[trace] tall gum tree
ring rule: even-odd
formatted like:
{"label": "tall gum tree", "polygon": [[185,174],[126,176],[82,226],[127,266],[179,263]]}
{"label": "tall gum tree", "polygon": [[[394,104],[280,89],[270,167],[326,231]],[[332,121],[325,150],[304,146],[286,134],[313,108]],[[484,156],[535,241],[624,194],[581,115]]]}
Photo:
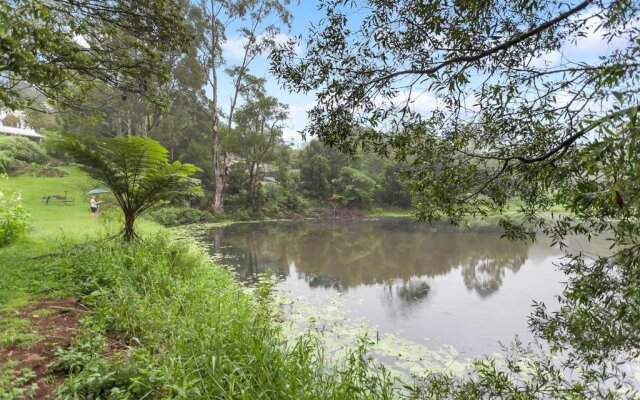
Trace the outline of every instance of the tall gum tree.
{"label": "tall gum tree", "polygon": [[234,147],[247,162],[249,170],[249,192],[252,197],[255,193],[261,165],[272,157],[276,146],[282,143],[283,124],[288,119],[288,106],[280,102],[275,97],[267,95],[263,79],[253,79],[248,77],[254,87],[246,92],[244,104],[235,112],[236,133],[233,141]]}
{"label": "tall gum tree", "polygon": [[[181,155],[175,151],[186,136],[199,136],[193,127],[206,117],[193,104],[207,104],[204,88],[206,80],[205,72],[197,57],[197,51],[203,39],[202,24],[198,7],[189,3],[182,2],[180,6],[180,14],[183,18],[183,28],[190,39],[186,46],[178,51],[166,51],[162,56],[163,63],[167,69],[167,78],[149,90],[162,94],[162,103],[154,102],[143,93],[131,93],[101,84],[97,84],[83,95],[84,106],[80,109],[58,108],[58,122],[62,130],[72,132],[89,132],[100,135],[109,136],[138,135],[154,137],[169,149],[172,161]],[[207,132],[199,126],[198,131]],[[38,114],[30,112],[29,117]]]}
{"label": "tall gum tree", "polygon": [[[234,115],[241,93],[245,90],[244,83],[251,64],[258,56],[273,47],[281,26],[289,26],[291,16],[288,10],[289,0],[245,0],[229,1],[201,0],[200,5],[203,21],[204,40],[199,52],[200,61],[207,71],[207,86],[206,91],[209,101],[206,111],[210,122],[210,144],[214,176],[214,184],[210,209],[214,213],[222,213],[224,209],[224,189],[227,171],[227,157],[220,147],[222,133],[231,134],[234,121]],[[231,79],[232,88],[229,94],[229,104],[226,112],[221,111],[219,98],[223,71]],[[229,65],[222,52],[223,46],[232,40],[234,45],[242,47],[242,56],[237,64]],[[239,36],[231,38],[233,29]]]}

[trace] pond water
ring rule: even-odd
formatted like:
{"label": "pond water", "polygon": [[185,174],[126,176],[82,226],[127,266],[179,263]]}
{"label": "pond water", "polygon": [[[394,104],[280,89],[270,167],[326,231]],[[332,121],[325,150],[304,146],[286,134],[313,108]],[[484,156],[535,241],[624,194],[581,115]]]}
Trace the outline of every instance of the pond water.
{"label": "pond water", "polygon": [[500,238],[500,232],[489,229],[467,231],[457,230],[445,225],[416,224],[404,219],[385,219],[365,221],[317,221],[238,224],[201,233],[199,238],[212,252],[221,254],[224,264],[234,267],[240,280],[253,281],[257,273],[272,270],[279,280],[278,286],[295,302],[319,303],[321,298],[340,298],[331,304],[332,312],[339,311],[349,319],[361,321],[374,328],[377,335],[387,334],[429,347],[450,346],[466,357],[492,354],[499,351],[499,341],[508,342],[517,334],[524,339],[531,338],[526,324],[533,300],[542,301],[553,309],[565,276],[552,267],[562,253],[542,239],[533,243],[511,242]]}

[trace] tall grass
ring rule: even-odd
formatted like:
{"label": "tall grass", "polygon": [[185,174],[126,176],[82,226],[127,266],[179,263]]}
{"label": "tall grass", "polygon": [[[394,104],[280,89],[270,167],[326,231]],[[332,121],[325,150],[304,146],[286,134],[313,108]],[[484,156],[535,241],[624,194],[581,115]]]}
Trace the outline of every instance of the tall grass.
{"label": "tall grass", "polygon": [[588,399],[599,397],[612,398],[635,398],[635,392],[608,385],[603,389],[600,383],[608,383],[597,376],[565,375],[553,360],[517,351],[501,363],[491,359],[475,361],[469,375],[458,377],[443,373],[432,373],[407,385],[395,379],[367,356],[368,340],[363,337],[348,353],[341,365],[326,366],[321,346],[314,335],[304,335],[292,342],[285,342],[281,333],[270,287],[267,282],[249,290],[237,283],[228,271],[213,264],[204,255],[184,244],[173,243],[164,237],[155,237],[141,243],[128,244],[112,241],[56,246],[50,254],[25,260],[21,267],[10,272],[15,278],[0,284],[5,293],[20,287],[36,292],[78,296],[91,311],[84,318],[82,331],[71,348],[57,351],[57,371],[67,376],[55,398],[72,399],[389,399],[479,399],[507,398],[520,399],[558,398]]}
{"label": "tall grass", "polygon": [[[59,272],[58,279],[67,282],[71,290],[81,296],[92,312],[85,322],[85,332],[74,349],[60,352],[61,366],[71,374],[59,393],[65,398],[143,397],[160,398],[288,399],[333,399],[392,398],[393,380],[384,374],[372,374],[364,350],[366,344],[354,349],[345,365],[328,369],[324,363],[321,346],[309,335],[293,343],[283,342],[278,323],[274,321],[275,310],[269,284],[265,283],[253,289],[244,288],[235,281],[229,272],[212,264],[201,254],[185,245],[172,244],[161,238],[156,238],[142,244],[95,244],[66,249],[61,256],[49,261],[50,268]],[[127,347],[109,361],[95,355],[101,352],[104,344],[100,344],[107,332],[118,337]],[[90,339],[98,340],[98,345],[86,346]]]}

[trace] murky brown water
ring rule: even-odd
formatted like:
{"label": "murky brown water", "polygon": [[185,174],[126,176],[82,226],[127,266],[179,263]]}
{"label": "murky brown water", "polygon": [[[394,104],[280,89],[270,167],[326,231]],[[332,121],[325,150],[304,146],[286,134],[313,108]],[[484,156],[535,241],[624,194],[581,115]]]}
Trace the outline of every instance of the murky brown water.
{"label": "murky brown water", "polygon": [[432,345],[450,344],[469,356],[492,353],[499,350],[498,341],[508,342],[515,334],[528,339],[527,320],[533,299],[553,305],[565,276],[554,269],[553,264],[561,254],[558,249],[549,247],[548,242],[516,243],[501,239],[499,233],[493,230],[457,231],[449,227],[414,224],[407,220],[391,219],[376,221],[322,222],[318,221],[239,224],[205,233],[201,239],[214,251],[222,254],[224,262],[236,268],[239,279],[252,280],[256,273],[272,269],[280,280],[280,286],[294,297],[312,298],[321,295],[339,295],[344,308],[350,317],[363,319],[383,333],[393,333],[417,343]]}

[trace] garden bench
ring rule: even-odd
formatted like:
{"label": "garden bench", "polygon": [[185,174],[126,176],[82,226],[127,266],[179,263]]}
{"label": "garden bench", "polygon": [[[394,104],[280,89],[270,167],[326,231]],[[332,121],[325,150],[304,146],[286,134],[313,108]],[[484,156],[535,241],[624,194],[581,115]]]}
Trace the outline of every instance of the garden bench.
{"label": "garden bench", "polygon": [[48,205],[50,201],[55,201],[64,203],[65,205],[69,203],[74,203],[75,201],[73,197],[69,198],[67,195],[66,191],[64,196],[55,194],[47,195],[42,197],[42,202]]}

